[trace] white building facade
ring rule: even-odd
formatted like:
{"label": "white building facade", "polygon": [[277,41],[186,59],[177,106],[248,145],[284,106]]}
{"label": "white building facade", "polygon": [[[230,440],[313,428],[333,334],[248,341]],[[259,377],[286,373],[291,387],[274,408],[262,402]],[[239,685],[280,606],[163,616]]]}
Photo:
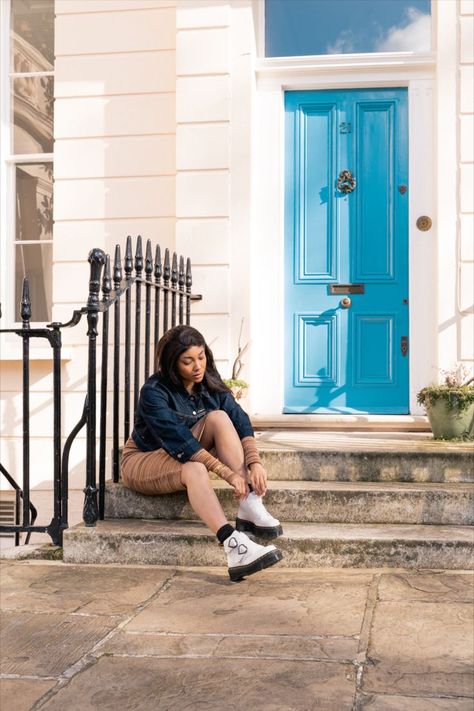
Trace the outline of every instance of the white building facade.
{"label": "white building facade", "polygon": [[[210,342],[221,374],[229,377],[243,320],[242,343],[251,342],[241,376],[251,384],[246,408],[255,416],[275,417],[294,411],[322,416],[330,410],[315,405],[293,410],[287,407],[285,385],[292,376],[286,334],[292,326],[285,315],[287,260],[288,176],[285,97],[289,92],[336,92],[404,89],[407,97],[408,179],[407,205],[408,329],[406,414],[423,414],[416,402],[416,392],[458,362],[473,367],[474,315],[473,195],[474,73],[473,44],[474,0],[436,0],[431,3],[431,49],[422,52],[394,51],[265,58],[265,6],[262,0],[54,0],[54,148],[41,151],[42,161],[54,163],[54,221],[51,243],[51,320],[66,321],[87,296],[88,250],[97,246],[109,252],[129,234],[139,234],[193,259],[194,293],[202,294],[203,300],[194,304],[192,322]],[[10,472],[18,471],[21,458],[21,349],[13,339],[2,339],[2,461]],[[14,320],[14,251],[16,247],[11,150],[10,107],[4,101],[2,149],[2,328]],[[32,483],[38,485],[51,479],[50,420],[52,376],[48,350],[39,346],[32,349],[32,461],[43,462]],[[80,417],[86,389],[86,332],[75,329],[64,333],[63,402],[65,437]],[[3,91],[9,95],[9,9],[3,0]],[[72,463],[72,484],[83,485],[83,455],[78,448]],[[333,411],[368,418],[383,410],[357,407]],[[309,361],[301,370],[312,388],[320,381],[309,372],[318,365]],[[419,229],[416,221],[424,215],[432,219],[430,230]]]}

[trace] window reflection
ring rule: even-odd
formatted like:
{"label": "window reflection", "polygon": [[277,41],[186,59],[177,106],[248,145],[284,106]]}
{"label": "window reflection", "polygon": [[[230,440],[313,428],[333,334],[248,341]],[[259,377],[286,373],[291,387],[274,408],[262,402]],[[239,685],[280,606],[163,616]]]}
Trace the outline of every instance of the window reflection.
{"label": "window reflection", "polygon": [[13,92],[13,120],[14,124],[13,139],[13,150],[14,154],[49,153],[53,152],[53,77],[34,77],[26,76],[16,78],[12,80]]}
{"label": "window reflection", "polygon": [[25,275],[29,279],[33,321],[51,321],[52,287],[53,189],[53,164],[50,159],[54,144],[54,0],[0,0],[10,3],[10,63],[9,70],[11,85],[10,143],[15,175],[15,191],[11,198],[15,203],[14,261],[15,265],[15,318],[19,319],[22,284]]}
{"label": "window reflection", "polygon": [[431,0],[265,0],[265,53],[267,57],[410,51],[421,52],[431,50]]}
{"label": "window reflection", "polygon": [[15,0],[11,4],[11,48],[12,53],[11,64],[11,70],[17,73],[45,71],[53,71],[54,55],[53,35],[54,29],[54,0]]}
{"label": "window reflection", "polygon": [[53,236],[53,182],[52,163],[45,163],[41,164],[17,165],[16,170],[16,240],[22,241],[43,240],[52,240]]}
{"label": "window reflection", "polygon": [[27,275],[29,282],[32,311],[31,320],[42,322],[50,320],[52,296],[51,290],[52,274],[52,244],[29,244],[25,245],[17,244],[15,248],[15,320],[20,320],[21,297],[23,277]]}

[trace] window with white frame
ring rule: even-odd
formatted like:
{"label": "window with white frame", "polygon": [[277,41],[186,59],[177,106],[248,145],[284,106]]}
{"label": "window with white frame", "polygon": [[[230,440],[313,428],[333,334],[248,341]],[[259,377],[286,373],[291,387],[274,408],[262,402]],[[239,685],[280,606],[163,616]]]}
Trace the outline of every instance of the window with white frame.
{"label": "window with white frame", "polygon": [[52,291],[53,208],[53,129],[54,107],[54,0],[2,0],[4,14],[10,34],[4,38],[2,89],[3,117],[2,154],[5,160],[2,169],[6,190],[2,205],[3,209],[2,225],[6,269],[3,297],[6,301],[4,313],[15,321],[19,320],[22,282],[25,275],[29,280],[33,321],[42,322],[51,320]]}
{"label": "window with white frame", "polygon": [[265,57],[282,57],[316,55],[388,52],[426,52],[431,50],[431,0],[265,0]]}

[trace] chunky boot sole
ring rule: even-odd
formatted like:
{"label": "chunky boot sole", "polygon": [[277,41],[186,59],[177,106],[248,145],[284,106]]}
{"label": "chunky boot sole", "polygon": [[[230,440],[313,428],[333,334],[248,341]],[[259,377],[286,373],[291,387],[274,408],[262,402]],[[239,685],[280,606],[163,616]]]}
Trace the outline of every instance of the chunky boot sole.
{"label": "chunky boot sole", "polygon": [[283,558],[283,554],[277,548],[267,553],[260,558],[247,565],[234,567],[228,569],[229,575],[231,582],[237,582],[241,580],[245,577],[269,567],[279,562]]}
{"label": "chunky boot sole", "polygon": [[258,526],[252,522],[236,518],[236,530],[247,533],[251,533],[263,539],[272,539],[277,537],[283,535],[283,530],[281,525],[273,527],[262,527]]}

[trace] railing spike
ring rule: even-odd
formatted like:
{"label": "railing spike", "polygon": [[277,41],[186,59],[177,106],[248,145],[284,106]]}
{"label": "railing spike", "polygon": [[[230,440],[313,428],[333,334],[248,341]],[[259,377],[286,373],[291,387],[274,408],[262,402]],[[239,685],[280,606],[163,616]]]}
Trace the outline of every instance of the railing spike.
{"label": "railing spike", "polygon": [[151,276],[153,272],[153,262],[151,242],[148,238],[146,245],[145,271],[146,276],[147,274],[147,279],[151,279]]}
{"label": "railing spike", "polygon": [[131,236],[128,236],[126,242],[126,248],[124,262],[124,268],[126,279],[130,279],[133,267],[132,254],[132,240]]}
{"label": "railing spike", "polygon": [[29,281],[27,277],[24,277],[23,282],[22,289],[21,306],[20,313],[24,328],[29,327],[29,322],[31,318],[32,312],[29,285]]}
{"label": "railing spike", "polygon": [[143,270],[143,258],[142,243],[142,239],[141,235],[137,235],[137,240],[135,256],[135,260],[134,264],[137,275]]}
{"label": "railing spike", "polygon": [[176,285],[178,281],[178,267],[177,256],[176,252],[173,252],[172,261],[172,266],[171,281],[173,285]]}
{"label": "railing spike", "polygon": [[186,285],[188,289],[190,289],[192,285],[192,277],[191,262],[190,258],[187,258],[186,267]]}
{"label": "railing spike", "polygon": [[165,251],[164,267],[163,274],[164,279],[169,281],[170,277],[170,253],[168,248],[166,248]]}
{"label": "railing spike", "polygon": [[183,288],[185,284],[185,278],[184,261],[184,257],[180,255],[179,260],[179,264],[178,283],[180,288]]}
{"label": "railing spike", "polygon": [[113,273],[114,286],[117,291],[120,288],[120,284],[122,279],[122,275],[121,254],[120,246],[118,243],[115,248],[114,266]]}
{"label": "railing spike", "polygon": [[102,288],[103,298],[106,302],[108,300],[112,287],[111,279],[110,262],[110,256],[111,255],[107,254],[105,260],[105,266],[103,274],[102,284]]}
{"label": "railing spike", "polygon": [[160,245],[156,245],[155,260],[154,275],[156,283],[159,284],[161,279],[162,273],[161,250]]}

